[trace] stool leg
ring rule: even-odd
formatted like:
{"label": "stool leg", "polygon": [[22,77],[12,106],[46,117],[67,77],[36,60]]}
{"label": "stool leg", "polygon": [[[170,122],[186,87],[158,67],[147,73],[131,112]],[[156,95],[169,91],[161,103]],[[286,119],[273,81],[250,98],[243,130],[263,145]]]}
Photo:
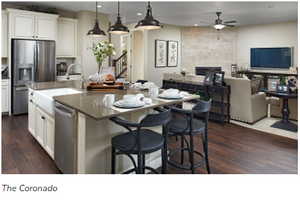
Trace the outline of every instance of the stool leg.
{"label": "stool leg", "polygon": [[143,158],[141,153],[140,152],[137,156],[138,161],[137,166],[137,171],[138,169],[137,174],[142,174],[143,164]]}
{"label": "stool leg", "polygon": [[190,135],[190,147],[189,154],[191,169],[193,175],[194,173],[194,169],[195,171],[194,164],[194,146],[193,139],[193,135]]}
{"label": "stool leg", "polygon": [[165,147],[161,149],[162,161],[162,168],[161,173],[164,174],[166,173],[166,168],[167,162],[166,164],[167,158],[166,154],[167,150],[166,152]]}
{"label": "stool leg", "polygon": [[145,154],[142,154],[142,169],[141,167],[142,171],[142,174],[145,174],[145,162],[146,162],[145,158]]}
{"label": "stool leg", "polygon": [[181,164],[185,163],[184,162],[184,137],[182,134],[181,139]]}
{"label": "stool leg", "polygon": [[204,135],[202,135],[203,148],[205,157],[206,166],[208,174],[210,174],[210,170],[208,156],[208,145],[207,134],[205,131]]}
{"label": "stool leg", "polygon": [[116,156],[116,151],[114,147],[112,147],[111,152],[111,174],[115,174],[115,170]]}

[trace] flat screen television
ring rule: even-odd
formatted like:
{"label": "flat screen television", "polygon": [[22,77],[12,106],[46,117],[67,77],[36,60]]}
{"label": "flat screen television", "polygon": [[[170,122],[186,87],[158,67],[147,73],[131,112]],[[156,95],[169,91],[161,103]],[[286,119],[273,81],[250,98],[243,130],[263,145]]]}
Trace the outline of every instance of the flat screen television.
{"label": "flat screen television", "polygon": [[268,68],[283,69],[287,69],[291,67],[292,65],[292,48],[288,47],[283,47],[279,48],[251,48],[251,53],[250,60],[251,68]]}

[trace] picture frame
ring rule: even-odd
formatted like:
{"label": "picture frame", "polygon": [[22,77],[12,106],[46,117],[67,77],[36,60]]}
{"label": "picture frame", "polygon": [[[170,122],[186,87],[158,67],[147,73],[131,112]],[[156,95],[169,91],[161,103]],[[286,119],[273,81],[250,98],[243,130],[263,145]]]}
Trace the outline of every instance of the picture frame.
{"label": "picture frame", "polygon": [[174,41],[170,40],[168,42],[168,61],[167,66],[170,67],[177,67],[178,65],[178,41]]}
{"label": "picture frame", "polygon": [[169,43],[165,40],[155,40],[155,66],[156,68],[167,67],[167,43]]}
{"label": "picture frame", "polygon": [[219,72],[215,72],[214,74],[214,78],[213,81],[214,85],[221,86],[225,85],[224,84],[224,78],[225,72],[223,71]]}
{"label": "picture frame", "polygon": [[210,71],[208,72],[207,72],[204,78],[203,84],[205,85],[209,85],[209,86],[213,85],[214,81],[214,72]]}

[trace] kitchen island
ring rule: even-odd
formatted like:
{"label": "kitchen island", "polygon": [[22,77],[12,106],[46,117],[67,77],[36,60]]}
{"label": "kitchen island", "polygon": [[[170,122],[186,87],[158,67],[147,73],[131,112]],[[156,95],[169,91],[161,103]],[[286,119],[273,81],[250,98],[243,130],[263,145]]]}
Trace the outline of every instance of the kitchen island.
{"label": "kitchen island", "polygon": [[[103,104],[103,100],[106,94],[115,94],[115,101],[122,99],[123,95],[130,94],[144,93],[147,97],[147,93],[136,90],[118,90],[103,92],[91,92],[84,90],[78,88],[76,82],[72,84],[58,86],[54,83],[30,85],[33,94],[39,90],[51,90],[51,86],[53,87],[77,89],[80,93],[52,97],[56,104],[55,113],[52,117],[54,120],[53,138],[54,145],[52,145],[54,154],[53,157],[57,165],[63,173],[110,173],[111,149],[110,143],[112,137],[126,131],[123,127],[118,126],[109,120],[110,117],[119,116],[131,121],[138,121],[143,118],[146,114],[153,112],[153,108],[166,105],[170,105],[199,98],[197,95],[191,95],[179,100],[164,100],[156,98],[152,100],[152,104],[146,105],[144,107],[132,109],[121,109],[113,107],[107,107]],[[161,167],[160,150],[146,156],[146,164],[154,168]],[[117,161],[117,172],[122,172],[133,167],[130,161],[126,156],[118,156]],[[161,127],[153,128],[156,131],[161,132]],[[38,108],[39,103],[36,104]]]}

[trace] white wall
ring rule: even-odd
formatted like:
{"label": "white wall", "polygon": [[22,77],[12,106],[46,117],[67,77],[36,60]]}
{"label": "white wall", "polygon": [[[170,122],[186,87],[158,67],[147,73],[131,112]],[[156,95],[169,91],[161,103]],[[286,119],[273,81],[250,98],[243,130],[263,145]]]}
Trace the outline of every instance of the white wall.
{"label": "white wall", "polygon": [[231,64],[236,63],[236,29],[225,29],[221,31],[217,31],[211,27],[183,27],[182,30],[182,66],[190,73],[195,74],[195,66],[216,67],[221,66],[223,71],[227,74],[231,74]]}
{"label": "white wall", "polygon": [[[143,77],[147,80],[154,82],[156,85],[161,86],[162,84],[163,74],[165,73],[180,72],[181,58],[181,28],[177,26],[165,25],[162,29],[158,30],[152,30],[147,32],[147,37],[145,37],[145,46],[146,46],[144,54],[145,54],[145,72],[144,70],[145,76]],[[177,67],[175,67],[155,68],[155,41],[156,39],[165,40],[169,40],[178,41],[178,63]]]}
{"label": "white wall", "polygon": [[237,60],[238,64],[246,64],[250,67],[250,48],[259,47],[294,47],[294,63],[297,67],[298,63],[298,48],[297,35],[298,37],[297,30],[297,22],[288,22],[284,23],[278,23],[262,25],[242,26],[237,29]]}
{"label": "white wall", "polygon": [[[103,40],[108,40],[108,34],[107,32],[109,24],[109,21],[107,16],[103,14],[98,14],[99,24],[100,28],[105,31],[107,35],[102,37],[97,38],[86,35],[88,31],[93,28],[95,21],[95,13],[93,12],[86,11],[82,11],[77,13],[78,25],[78,55],[79,55],[83,70],[83,74],[85,78],[88,78],[88,76],[97,72],[98,72],[98,67],[95,56],[93,54],[91,48],[93,43],[96,43]],[[108,59],[102,64],[104,65],[108,65]]]}

